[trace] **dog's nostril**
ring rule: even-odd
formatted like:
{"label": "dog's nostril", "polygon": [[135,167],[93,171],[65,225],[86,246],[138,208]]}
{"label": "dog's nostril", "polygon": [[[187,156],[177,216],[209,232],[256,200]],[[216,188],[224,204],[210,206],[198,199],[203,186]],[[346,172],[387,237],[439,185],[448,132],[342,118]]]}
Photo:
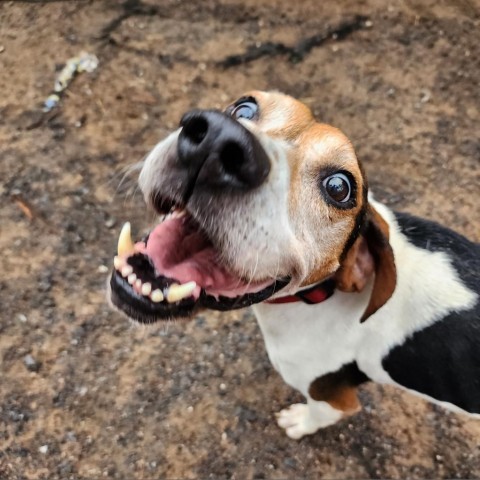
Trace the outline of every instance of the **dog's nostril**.
{"label": "dog's nostril", "polygon": [[239,190],[246,190],[255,188],[261,185],[269,174],[270,168],[270,162],[266,153],[254,135],[238,122],[222,112],[214,110],[193,110],[185,114],[180,121],[181,130],[178,135],[177,148],[179,167],[184,168],[189,176],[189,188],[193,189],[199,187],[220,188],[227,187]]}
{"label": "dog's nostril", "polygon": [[196,117],[185,123],[183,129],[184,135],[194,143],[198,145],[203,141],[207,134],[208,130],[208,124],[207,120],[201,117]]}
{"label": "dog's nostril", "polygon": [[227,173],[232,175],[236,175],[242,167],[244,163],[244,152],[242,147],[238,143],[234,142],[227,142],[223,147],[220,152],[219,157],[224,169]]}

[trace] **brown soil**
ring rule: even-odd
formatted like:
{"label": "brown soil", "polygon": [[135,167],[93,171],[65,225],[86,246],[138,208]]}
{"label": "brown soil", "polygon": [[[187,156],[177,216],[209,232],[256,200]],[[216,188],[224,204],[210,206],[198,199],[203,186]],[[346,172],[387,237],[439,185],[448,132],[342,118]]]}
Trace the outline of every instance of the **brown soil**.
{"label": "brown soil", "polygon": [[[37,479],[280,478],[480,478],[480,423],[446,411],[394,389],[373,385],[362,388],[363,413],[299,442],[289,440],[275,424],[273,413],[300,397],[282,382],[269,364],[256,323],[249,310],[220,315],[207,313],[188,323],[139,329],[109,309],[104,299],[104,287],[120,224],[131,219],[136,233],[146,230],[151,220],[135,187],[135,173],[121,181],[126,170],[177,124],[182,113],[192,107],[219,107],[249,88],[280,89],[309,103],[318,117],[343,129],[352,138],[378,198],[395,208],[436,219],[480,241],[479,176],[480,146],[480,9],[477,0],[408,0],[388,3],[381,0],[300,1],[280,0],[125,1],[75,1],[55,2],[0,2],[0,298],[1,304],[0,479]],[[80,75],[69,87],[58,110],[45,116],[38,107],[50,92],[58,66],[83,49],[98,55],[101,66],[93,73]],[[345,34],[305,49],[287,49],[303,39],[335,30],[343,22],[355,23],[356,14],[369,17]],[[254,45],[263,56],[239,65],[228,56],[241,55]]]}

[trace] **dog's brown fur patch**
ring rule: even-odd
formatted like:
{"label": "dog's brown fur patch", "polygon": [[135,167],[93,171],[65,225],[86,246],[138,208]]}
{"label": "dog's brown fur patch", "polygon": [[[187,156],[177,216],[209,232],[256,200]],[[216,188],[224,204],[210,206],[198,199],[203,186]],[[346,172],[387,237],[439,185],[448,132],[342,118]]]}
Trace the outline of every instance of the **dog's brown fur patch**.
{"label": "dog's brown fur patch", "polygon": [[337,371],[319,377],[312,382],[309,388],[309,394],[311,398],[317,401],[324,401],[330,404],[333,408],[343,411],[346,415],[355,413],[360,410],[361,406],[357,396],[357,386],[369,380],[368,377],[358,369],[356,363],[352,363],[343,366]]}

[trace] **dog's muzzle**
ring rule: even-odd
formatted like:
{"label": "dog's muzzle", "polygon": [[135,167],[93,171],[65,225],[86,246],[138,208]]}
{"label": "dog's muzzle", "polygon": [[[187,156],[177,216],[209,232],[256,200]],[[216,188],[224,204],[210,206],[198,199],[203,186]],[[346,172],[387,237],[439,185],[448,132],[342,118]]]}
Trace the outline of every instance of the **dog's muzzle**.
{"label": "dog's muzzle", "polygon": [[262,278],[255,280],[245,277],[226,263],[221,240],[214,232],[222,222],[223,205],[230,206],[234,202],[239,202],[265,183],[270,173],[270,159],[257,138],[246,127],[230,116],[214,110],[194,110],[184,115],[173,152],[162,157],[163,165],[159,171],[145,169],[142,175],[159,175],[156,187],[146,192],[158,213],[166,216],[143,241],[134,243],[130,236],[129,224],[123,229],[119,239],[118,253],[114,261],[115,268],[110,279],[112,303],[133,319],[147,323],[162,319],[189,317],[199,308],[226,310],[240,308],[266,300],[286,285],[289,279]]}

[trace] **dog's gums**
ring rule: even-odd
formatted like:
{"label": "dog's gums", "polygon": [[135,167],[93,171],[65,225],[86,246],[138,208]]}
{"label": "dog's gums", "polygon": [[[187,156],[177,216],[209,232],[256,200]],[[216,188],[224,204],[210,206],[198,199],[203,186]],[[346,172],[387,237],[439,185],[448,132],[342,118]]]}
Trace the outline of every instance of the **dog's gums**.
{"label": "dog's gums", "polygon": [[177,318],[190,315],[196,308],[201,307],[222,310],[244,307],[268,298],[288,283],[286,280],[276,281],[269,280],[253,282],[243,279],[223,265],[216,249],[187,211],[180,209],[175,209],[155,227],[144,241],[134,243],[131,237],[130,223],[126,223],[119,234],[117,254],[114,258],[114,271],[111,279],[112,299],[116,306],[133,318],[144,323],[150,323],[159,319]]}

